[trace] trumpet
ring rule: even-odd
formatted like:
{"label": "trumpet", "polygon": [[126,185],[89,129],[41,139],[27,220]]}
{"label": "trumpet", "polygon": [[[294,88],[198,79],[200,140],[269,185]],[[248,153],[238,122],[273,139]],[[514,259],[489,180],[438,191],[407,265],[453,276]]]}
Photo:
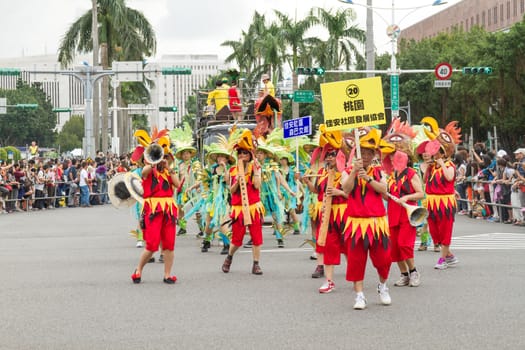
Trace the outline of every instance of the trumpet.
{"label": "trumpet", "polygon": [[423,207],[414,205],[410,205],[402,202],[398,202],[399,198],[387,192],[386,195],[397,203],[402,206],[406,209],[410,224],[415,227],[416,227],[424,223],[428,216],[428,211]]}
{"label": "trumpet", "polygon": [[160,163],[163,159],[164,155],[164,151],[162,147],[158,144],[156,143],[152,143],[145,149],[144,154],[144,158],[149,164],[154,165]]}

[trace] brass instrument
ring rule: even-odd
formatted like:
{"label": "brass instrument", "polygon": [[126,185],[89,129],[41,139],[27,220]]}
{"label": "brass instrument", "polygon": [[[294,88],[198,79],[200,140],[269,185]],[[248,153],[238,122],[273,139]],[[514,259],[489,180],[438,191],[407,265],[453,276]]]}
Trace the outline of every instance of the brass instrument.
{"label": "brass instrument", "polygon": [[249,201],[248,196],[246,184],[244,165],[243,161],[239,159],[237,166],[238,172],[237,176],[240,188],[241,194],[242,209],[243,215],[243,219],[244,225],[248,226],[252,224],[251,218]]}
{"label": "brass instrument", "polygon": [[[321,220],[321,225],[319,230],[319,234],[317,242],[318,246],[325,246],[327,232],[331,213],[332,201],[332,195],[327,195],[325,190],[323,198]],[[334,183],[335,175],[334,169],[331,168],[326,171],[328,171],[327,184],[326,188],[332,187]]]}
{"label": "brass instrument", "polygon": [[400,205],[404,207],[407,211],[409,221],[412,226],[416,227],[424,223],[428,216],[428,211],[423,207],[414,205],[410,205],[402,202],[397,201],[399,198],[387,192],[387,196],[395,201]]}
{"label": "brass instrument", "polygon": [[163,147],[156,143],[152,143],[145,149],[144,154],[144,158],[149,164],[154,165],[159,163],[163,160],[164,154],[164,152]]}

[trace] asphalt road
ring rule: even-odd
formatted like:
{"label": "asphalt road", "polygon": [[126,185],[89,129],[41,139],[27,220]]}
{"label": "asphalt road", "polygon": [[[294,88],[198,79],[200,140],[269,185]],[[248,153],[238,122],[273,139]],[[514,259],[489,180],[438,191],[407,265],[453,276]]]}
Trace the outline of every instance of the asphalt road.
{"label": "asphalt road", "polygon": [[[398,277],[397,267],[393,264],[389,282],[392,299],[392,306],[381,306],[376,292],[377,274],[369,263],[364,287],[369,306],[363,311],[352,310],[354,295],[351,284],[345,281],[345,263],[335,269],[336,290],[327,296],[317,293],[322,281],[310,278],[316,264],[309,259],[311,248],[299,248],[305,236],[287,236],[285,249],[278,249],[269,229],[265,229],[265,242],[261,259],[264,276],[251,275],[251,250],[242,248],[235,257],[230,274],[223,274],[220,269],[224,257],[216,243],[208,253],[201,253],[194,232],[177,238],[174,272],[179,279],[175,285],[162,284],[162,263],[148,264],[143,273],[143,283],[135,286],[130,279],[140,252],[128,232],[136,226],[129,211],[103,206],[83,209],[58,209],[39,212],[0,215],[0,265],[2,269],[0,288],[0,349],[195,349],[525,349],[525,330],[525,228],[458,217],[452,248],[460,260],[459,266],[442,271],[432,269],[439,255],[430,251],[416,253],[416,262],[423,278],[419,288],[394,287],[393,283]],[[196,226],[190,222],[190,233]]]}

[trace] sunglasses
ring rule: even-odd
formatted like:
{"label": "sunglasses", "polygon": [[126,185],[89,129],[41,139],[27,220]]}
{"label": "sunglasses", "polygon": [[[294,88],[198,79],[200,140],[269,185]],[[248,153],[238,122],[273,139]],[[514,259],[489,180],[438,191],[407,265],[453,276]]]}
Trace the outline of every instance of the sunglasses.
{"label": "sunglasses", "polygon": [[336,157],[337,153],[338,152],[332,151],[334,152],[328,152],[326,155],[326,157]]}
{"label": "sunglasses", "polygon": [[240,149],[236,152],[239,154],[250,154],[250,152],[246,150],[242,149]]}

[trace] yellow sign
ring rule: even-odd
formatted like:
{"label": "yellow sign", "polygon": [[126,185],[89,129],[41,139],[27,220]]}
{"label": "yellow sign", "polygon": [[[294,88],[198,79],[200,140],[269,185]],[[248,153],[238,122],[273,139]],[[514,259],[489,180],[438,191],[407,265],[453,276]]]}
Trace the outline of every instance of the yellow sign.
{"label": "yellow sign", "polygon": [[358,79],[320,84],[325,125],[328,130],[336,130],[349,129],[359,127],[386,124],[386,117],[385,113],[381,79],[379,76],[370,78]]}

